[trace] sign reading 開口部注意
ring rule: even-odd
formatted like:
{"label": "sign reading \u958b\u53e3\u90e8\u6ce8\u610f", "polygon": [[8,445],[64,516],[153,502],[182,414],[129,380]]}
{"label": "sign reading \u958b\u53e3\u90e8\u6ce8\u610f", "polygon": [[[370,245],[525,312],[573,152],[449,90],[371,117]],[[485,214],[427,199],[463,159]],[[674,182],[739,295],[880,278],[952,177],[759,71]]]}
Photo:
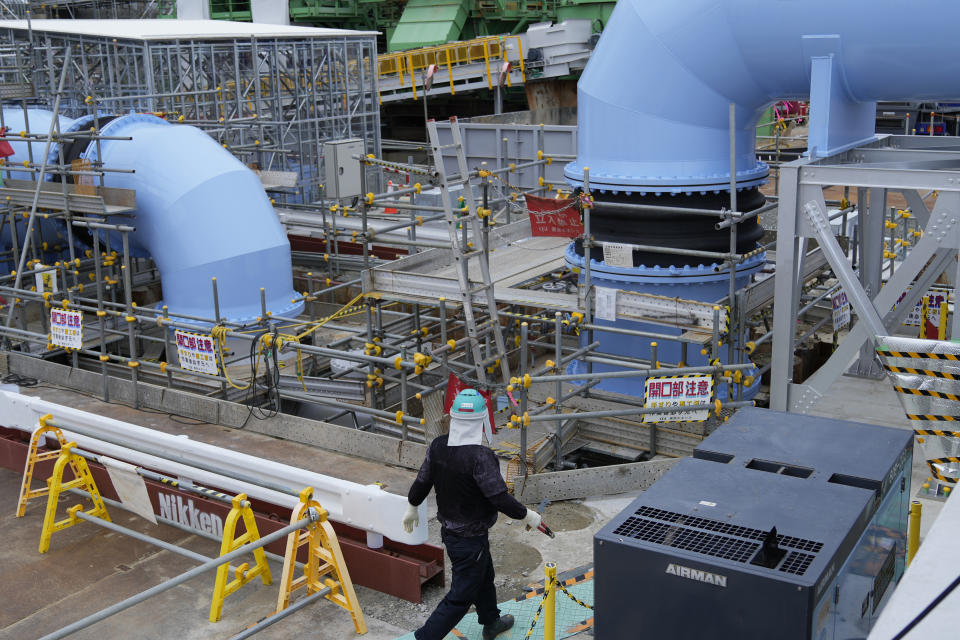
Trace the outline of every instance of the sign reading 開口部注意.
{"label": "sign reading \u958b\u53e3\u90e8\u6ce8\u610f", "polygon": [[[702,375],[654,377],[647,378],[645,382],[645,408],[649,409],[654,408],[679,407],[709,404],[713,388],[713,377],[707,373]],[[644,414],[642,421],[646,423],[653,422],[669,422],[700,421],[707,420],[709,409],[699,409],[697,410],[662,413]]]}
{"label": "sign reading \u958b\u53e3\u90e8\u6ce8\u610f", "polygon": [[53,345],[75,349],[82,348],[82,312],[53,308],[50,313],[50,341]]}
{"label": "sign reading \u958b\u53e3\u90e8\u6ce8\u610f", "polygon": [[219,373],[215,350],[216,346],[214,339],[210,335],[198,334],[184,331],[176,330],[175,335],[179,361],[182,368],[202,373],[214,375]]}

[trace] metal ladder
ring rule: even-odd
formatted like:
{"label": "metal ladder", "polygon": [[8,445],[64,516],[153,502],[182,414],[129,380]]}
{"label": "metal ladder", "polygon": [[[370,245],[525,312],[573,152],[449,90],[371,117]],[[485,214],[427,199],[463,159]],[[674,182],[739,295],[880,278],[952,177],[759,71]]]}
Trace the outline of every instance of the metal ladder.
{"label": "metal ladder", "polygon": [[[459,284],[459,299],[462,304],[470,347],[477,373],[477,379],[483,385],[487,384],[486,373],[480,340],[481,334],[472,305],[474,295],[483,293],[489,315],[490,331],[493,335],[502,376],[505,382],[510,380],[507,352],[494,295],[494,286],[490,276],[488,257],[482,246],[482,237],[478,214],[470,183],[471,175],[467,165],[460,129],[456,117],[451,117],[450,121],[453,143],[441,146],[435,120],[429,120],[427,126],[433,157],[441,192],[441,197]],[[459,217],[454,210],[450,196],[450,186],[463,185],[463,197],[467,211],[465,216]],[[447,175],[443,159],[443,149],[455,149],[459,173],[454,179]],[[470,280],[469,268],[471,259],[478,259],[482,281],[478,283]],[[469,225],[471,241],[466,247],[457,228],[457,222]]]}

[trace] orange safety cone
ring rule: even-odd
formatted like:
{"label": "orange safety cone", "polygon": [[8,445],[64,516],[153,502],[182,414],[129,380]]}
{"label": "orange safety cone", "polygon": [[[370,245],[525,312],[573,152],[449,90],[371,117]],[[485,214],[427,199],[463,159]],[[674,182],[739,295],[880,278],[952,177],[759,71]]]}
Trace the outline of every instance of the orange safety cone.
{"label": "orange safety cone", "polygon": [[[384,213],[389,214],[397,214],[399,210],[395,207],[388,206],[384,207]],[[388,182],[387,192],[391,193],[395,190],[392,180]]]}

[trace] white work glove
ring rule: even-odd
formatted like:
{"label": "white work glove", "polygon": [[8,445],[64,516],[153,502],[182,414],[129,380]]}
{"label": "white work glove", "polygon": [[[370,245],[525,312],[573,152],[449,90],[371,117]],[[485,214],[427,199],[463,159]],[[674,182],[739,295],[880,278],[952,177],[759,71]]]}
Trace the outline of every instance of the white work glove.
{"label": "white work glove", "polygon": [[540,525],[542,521],[541,515],[535,511],[528,508],[524,518],[524,523],[529,527],[533,529],[537,529]]}
{"label": "white work glove", "polygon": [[415,528],[419,525],[419,518],[418,507],[408,503],[406,511],[403,517],[402,523],[404,530],[408,533],[412,533]]}

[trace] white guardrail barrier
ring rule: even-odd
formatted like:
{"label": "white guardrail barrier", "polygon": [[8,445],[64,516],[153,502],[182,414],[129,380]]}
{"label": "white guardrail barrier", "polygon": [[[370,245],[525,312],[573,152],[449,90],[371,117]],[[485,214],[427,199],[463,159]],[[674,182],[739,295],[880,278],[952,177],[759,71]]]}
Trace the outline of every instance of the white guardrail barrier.
{"label": "white guardrail barrier", "polygon": [[[427,522],[426,503],[420,505],[420,524],[410,535],[403,531],[401,521],[408,502],[405,496],[388,493],[375,485],[363,485],[192,440],[186,435],[173,435],[12,392],[0,391],[0,425],[31,433],[39,427],[39,418],[51,413],[53,423],[61,427],[67,440],[76,442],[80,448],[85,449],[230,493],[246,493],[249,497],[287,508],[293,508],[299,502],[296,496],[305,486],[313,487],[315,499],[328,511],[330,519],[407,544],[421,544],[427,541]],[[266,486],[290,490],[290,494]],[[215,469],[224,473],[206,470]]]}

